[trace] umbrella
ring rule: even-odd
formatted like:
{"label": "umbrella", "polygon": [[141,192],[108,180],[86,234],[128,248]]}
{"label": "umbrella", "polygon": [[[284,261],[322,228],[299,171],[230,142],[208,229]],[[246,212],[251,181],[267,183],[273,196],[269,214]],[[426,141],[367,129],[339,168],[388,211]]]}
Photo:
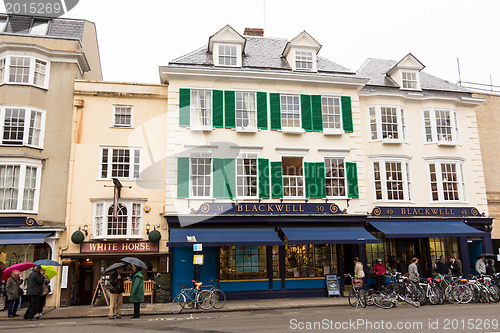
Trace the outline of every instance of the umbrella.
{"label": "umbrella", "polygon": [[147,265],[141,260],[137,258],[133,257],[125,257],[120,260],[126,263],[131,264],[135,266],[147,269]]}
{"label": "umbrella", "polygon": [[113,264],[107,268],[104,272],[105,273],[109,272],[121,267],[126,266],[126,263],[124,262],[118,262],[114,264]]}
{"label": "umbrella", "polygon": [[23,262],[25,263],[19,263],[11,266],[7,268],[3,271],[3,275],[2,280],[7,280],[8,278],[14,270],[21,271],[19,272],[25,271],[33,267],[34,266],[33,263],[27,262]]}
{"label": "umbrella", "polygon": [[40,267],[45,270],[45,274],[48,278],[49,280],[56,276],[58,274],[53,266],[47,266],[43,265]]}
{"label": "umbrella", "polygon": [[49,266],[59,266],[61,265],[57,262],[52,260],[46,259],[41,259],[43,260],[38,260],[33,263],[34,265]]}
{"label": "umbrella", "polygon": [[482,253],[478,255],[477,254],[477,258],[479,258],[483,256],[486,257],[493,257],[497,256],[495,254],[487,253]]}

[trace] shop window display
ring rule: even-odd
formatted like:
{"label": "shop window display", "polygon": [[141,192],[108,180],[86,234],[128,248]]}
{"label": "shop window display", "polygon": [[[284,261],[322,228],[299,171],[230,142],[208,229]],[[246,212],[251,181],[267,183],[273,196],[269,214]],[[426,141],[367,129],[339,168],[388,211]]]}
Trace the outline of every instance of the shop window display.
{"label": "shop window display", "polygon": [[286,245],[286,278],[306,278],[323,277],[327,274],[337,274],[337,258],[335,245],[330,244],[322,245],[309,244],[307,245]]}
{"label": "shop window display", "polygon": [[264,246],[233,246],[229,247],[224,247],[220,248],[220,279],[223,280],[258,279],[263,279],[267,278],[266,247]]}

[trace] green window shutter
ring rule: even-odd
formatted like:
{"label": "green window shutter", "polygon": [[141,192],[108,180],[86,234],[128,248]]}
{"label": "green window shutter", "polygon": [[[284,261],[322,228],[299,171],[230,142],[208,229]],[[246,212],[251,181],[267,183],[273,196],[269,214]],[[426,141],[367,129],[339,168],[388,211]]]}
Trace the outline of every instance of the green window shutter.
{"label": "green window shutter", "polygon": [[347,193],[349,198],[359,198],[358,180],[357,171],[357,167],[356,163],[350,162],[345,162],[347,181]]}
{"label": "green window shutter", "polygon": [[179,91],[179,126],[186,126],[184,127],[190,126],[190,103],[191,93],[190,89],[180,88]]}
{"label": "green window shutter", "polygon": [[257,92],[257,127],[260,129],[268,129],[267,110],[267,93],[263,92]]}
{"label": "green window shutter", "polygon": [[258,165],[259,193],[259,197],[263,199],[269,199],[270,197],[270,187],[269,164],[269,159],[258,159]]}
{"label": "green window shutter", "polygon": [[213,158],[213,197],[216,198],[224,198],[225,190],[224,164],[224,160],[219,158]]}
{"label": "green window shutter", "polygon": [[236,197],[236,160],[234,159],[224,159],[224,171],[225,185],[225,189],[224,198],[231,199]]}
{"label": "green window shutter", "polygon": [[218,128],[223,128],[223,91],[219,90],[213,90],[212,95],[212,100],[213,122],[213,127]]}
{"label": "green window shutter", "polygon": [[281,107],[280,94],[278,93],[270,93],[270,119],[271,125],[270,123],[271,130],[281,130]]}
{"label": "green window shutter", "polygon": [[233,91],[224,91],[225,116],[225,127],[228,128],[235,128],[235,92]]}
{"label": "green window shutter", "polygon": [[271,167],[271,194],[272,198],[282,198],[283,196],[283,173],[282,162],[272,162],[270,163]]}
{"label": "green window shutter", "polygon": [[301,93],[300,98],[301,108],[302,128],[307,131],[312,131],[312,125],[311,104],[311,96],[309,95],[302,95]]}
{"label": "green window shutter", "polygon": [[325,163],[323,162],[317,162],[316,164],[315,162],[316,172],[316,182],[318,190],[317,197],[318,198],[325,198],[326,196],[326,184],[325,167]]}
{"label": "green window shutter", "polygon": [[352,108],[351,103],[351,97],[349,96],[341,96],[342,117],[343,123],[343,128],[345,132],[353,132]]}
{"label": "green window shutter", "polygon": [[190,164],[189,157],[178,157],[177,160],[177,198],[189,198],[189,191],[190,193],[189,184],[189,171],[190,169],[189,162]]}
{"label": "green window shutter", "polygon": [[315,163],[305,162],[304,163],[304,172],[306,196],[308,198],[316,198],[317,196],[317,187],[315,173]]}
{"label": "green window shutter", "polygon": [[311,97],[312,111],[312,130],[315,131],[322,131],[323,129],[322,105],[322,99],[321,95],[312,95]]}

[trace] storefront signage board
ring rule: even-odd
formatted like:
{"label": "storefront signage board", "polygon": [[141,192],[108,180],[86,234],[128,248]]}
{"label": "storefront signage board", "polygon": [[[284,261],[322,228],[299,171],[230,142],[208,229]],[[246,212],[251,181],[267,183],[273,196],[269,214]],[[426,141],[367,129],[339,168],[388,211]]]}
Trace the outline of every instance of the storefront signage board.
{"label": "storefront signage board", "polygon": [[85,242],[81,244],[80,253],[121,253],[144,252],[159,252],[159,243],[147,242],[94,242]]}
{"label": "storefront signage board", "polygon": [[314,214],[323,215],[340,215],[347,214],[346,210],[342,211],[335,203],[298,203],[293,203],[219,203],[203,203],[198,210],[193,212],[193,214],[214,215],[218,215],[222,214],[227,215],[277,215],[281,214],[286,215],[310,215]]}
{"label": "storefront signage board", "polygon": [[337,276],[337,275],[326,274],[325,277],[326,285],[328,293],[328,297],[333,296],[340,296],[340,292],[339,283]]}
{"label": "storefront signage board", "polygon": [[484,212],[482,215],[475,207],[375,207],[372,211],[370,215],[377,217],[424,217],[428,216],[437,217],[457,217],[472,216],[479,217],[484,216]]}

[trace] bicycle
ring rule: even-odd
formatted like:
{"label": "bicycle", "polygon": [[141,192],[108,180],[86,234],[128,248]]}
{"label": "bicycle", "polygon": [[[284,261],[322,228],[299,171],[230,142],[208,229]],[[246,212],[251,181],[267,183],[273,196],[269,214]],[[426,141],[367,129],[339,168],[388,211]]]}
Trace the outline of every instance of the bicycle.
{"label": "bicycle", "polygon": [[396,306],[399,302],[403,301],[413,306],[418,308],[420,306],[419,302],[416,302],[409,298],[405,295],[398,292],[394,289],[393,291],[389,292],[384,291],[373,293],[373,303],[377,306],[384,309],[389,309]]}
{"label": "bicycle", "polygon": [[212,294],[213,295],[211,299],[213,303],[213,308],[214,308],[218,310],[222,308],[225,304],[226,300],[226,297],[223,291],[219,289],[219,280],[211,280],[208,282],[212,285],[210,289],[208,289]]}
{"label": "bicycle", "polygon": [[194,287],[188,288],[184,285],[179,282],[176,283],[181,287],[181,292],[173,299],[171,307],[172,307],[172,313],[177,314],[181,312],[185,308],[200,308],[204,310],[208,310],[213,307],[214,301],[212,300],[213,294],[210,290],[201,290],[200,287],[202,284],[202,282],[198,282],[193,279]]}
{"label": "bicycle", "polygon": [[364,308],[366,307],[366,301],[364,293],[361,287],[362,285],[362,281],[360,280],[356,280],[350,275],[352,274],[344,274],[345,277],[349,277],[351,280],[352,285],[352,289],[348,296],[348,300],[350,305],[356,308],[360,305]]}

